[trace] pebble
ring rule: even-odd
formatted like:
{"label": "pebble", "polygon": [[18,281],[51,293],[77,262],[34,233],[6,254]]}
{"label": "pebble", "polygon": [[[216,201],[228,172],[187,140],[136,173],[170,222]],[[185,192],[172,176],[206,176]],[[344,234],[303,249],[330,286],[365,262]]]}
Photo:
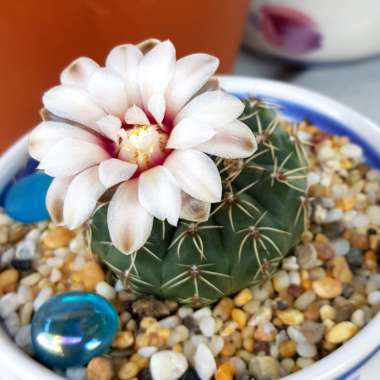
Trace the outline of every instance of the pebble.
{"label": "pebble", "polygon": [[216,327],[215,319],[210,316],[202,318],[199,322],[199,327],[201,331],[201,333],[205,336],[210,337],[215,333]]}
{"label": "pebble", "polygon": [[172,329],[179,325],[181,321],[178,316],[174,315],[174,316],[167,317],[163,319],[161,319],[159,323],[161,327]]}
{"label": "pebble", "polygon": [[29,260],[33,259],[36,255],[37,247],[36,242],[33,240],[29,240],[25,240],[20,242],[16,247],[15,257],[16,259],[25,260]]}
{"label": "pebble", "polygon": [[146,346],[138,349],[138,351],[137,351],[139,355],[146,358],[150,358],[152,355],[158,351],[158,348],[153,346]]}
{"label": "pebble", "polygon": [[[215,380],[233,380],[236,370],[234,365],[232,361],[232,357],[229,362],[226,362],[220,365],[217,369],[215,375]],[[235,358],[237,359],[239,359],[240,358]]]}
{"label": "pebble", "polygon": [[307,342],[313,344],[319,343],[322,339],[324,334],[325,328],[323,324],[312,321],[305,321],[299,326],[299,330],[306,339]]}
{"label": "pebble", "polygon": [[343,211],[339,208],[335,208],[328,211],[324,220],[323,223],[327,224],[337,222],[341,220],[343,216]]}
{"label": "pebble", "polygon": [[22,279],[20,282],[21,285],[33,286],[37,284],[41,279],[41,274],[37,272],[35,272],[23,278]]}
{"label": "pebble", "polygon": [[80,273],[80,277],[84,286],[87,291],[94,291],[98,283],[101,282],[105,280],[105,275],[103,271],[98,263],[93,261],[89,261],[84,265],[82,270],[78,273]]}
{"label": "pebble", "polygon": [[368,303],[372,305],[376,305],[380,304],[380,291],[374,291],[368,294]]}
{"label": "pebble", "polygon": [[129,331],[119,331],[116,335],[112,343],[112,347],[120,349],[124,349],[132,346],[134,342],[134,338],[133,334]]}
{"label": "pebble", "polygon": [[351,322],[345,321],[346,322],[341,322],[337,324],[328,331],[326,335],[326,341],[330,343],[337,344],[338,344],[342,343],[346,341],[356,334],[358,330],[358,328],[355,324]]}
{"label": "pebble", "polygon": [[112,380],[115,375],[114,365],[113,364],[112,359],[104,357],[94,357],[88,364],[86,370],[86,380]]}
{"label": "pebble", "polygon": [[216,363],[214,357],[212,353],[206,344],[202,343],[198,345],[193,358],[194,367],[198,375],[201,380],[208,380],[212,378],[216,370]]}
{"label": "pebble", "polygon": [[209,307],[205,307],[197,310],[193,313],[192,317],[198,321],[199,321],[204,318],[212,316],[211,315],[211,310]]}
{"label": "pebble", "polygon": [[192,315],[193,313],[193,309],[191,307],[183,306],[178,309],[177,313],[179,317],[179,318],[183,319],[187,317]]}
{"label": "pebble", "polygon": [[277,379],[280,375],[280,367],[278,361],[273,358],[269,356],[260,356],[252,358],[249,364],[249,371],[255,378],[257,380]]}
{"label": "pebble", "polygon": [[21,285],[18,287],[17,294],[17,302],[21,305],[33,300],[34,295],[32,290],[29,286],[25,285]]}
{"label": "pebble", "polygon": [[51,288],[49,287],[45,287],[40,290],[33,302],[33,307],[36,312],[53,294],[53,292]]}
{"label": "pebble", "polygon": [[127,380],[135,378],[138,374],[140,369],[138,365],[136,363],[132,362],[125,362],[120,368],[118,372],[118,378],[121,380]]}
{"label": "pebble", "polygon": [[226,320],[229,318],[232,311],[235,305],[234,301],[230,298],[225,297],[220,300],[216,306],[213,311],[213,315],[222,319],[222,320]]}
{"label": "pebble", "polygon": [[17,270],[13,269],[8,269],[0,273],[0,294],[8,291],[13,290],[19,279],[19,274]]}
{"label": "pebble", "polygon": [[346,258],[342,256],[337,256],[339,257],[335,257],[331,260],[332,270],[332,275],[337,279],[343,283],[350,283],[352,280],[353,275],[351,270],[350,269],[348,264]]}
{"label": "pebble", "polygon": [[296,255],[301,268],[306,269],[311,269],[317,266],[319,263],[317,251],[314,246],[314,245],[310,243],[306,243],[306,244],[299,245],[296,249]]}
{"label": "pebble", "polygon": [[358,309],[354,311],[351,316],[351,322],[353,323],[360,328],[364,326],[366,322],[365,314],[363,310],[362,309]]}
{"label": "pebble", "polygon": [[184,374],[188,367],[187,359],[183,354],[165,350],[156,353],[152,355],[150,362],[150,369],[153,380],[177,380]]}
{"label": "pebble", "polygon": [[72,368],[68,368],[66,371],[66,378],[69,380],[83,380],[85,379],[86,369],[82,367],[74,367]]}
{"label": "pebble", "polygon": [[303,313],[298,310],[294,309],[288,309],[283,311],[279,310],[277,311],[277,315],[281,322],[287,325],[291,326],[298,325],[303,322],[304,318],[304,317]]}
{"label": "pebble", "polygon": [[20,321],[21,327],[30,323],[33,311],[33,304],[32,302],[28,302],[21,306],[20,313]]}
{"label": "pebble", "polygon": [[51,257],[46,260],[46,264],[51,267],[54,268],[59,268],[63,266],[64,260],[60,257]]}
{"label": "pebble", "polygon": [[279,347],[279,351],[280,355],[284,358],[289,358],[293,357],[296,353],[296,342],[292,340],[287,340],[283,342],[282,342]]}
{"label": "pebble", "polygon": [[233,321],[235,321],[238,325],[240,330],[241,330],[246,326],[247,322],[247,315],[243,310],[236,308],[234,308],[231,313],[231,317]]}
{"label": "pebble", "polygon": [[252,292],[248,289],[244,289],[238,293],[234,298],[235,305],[239,307],[241,307],[245,305],[250,301],[252,300],[253,296]]}
{"label": "pebble", "polygon": [[371,223],[378,226],[380,225],[380,206],[374,205],[367,207],[367,213],[370,223]]}
{"label": "pebble", "polygon": [[5,324],[6,329],[10,334],[11,336],[15,336],[19,330],[20,328],[20,319],[18,315],[14,310],[13,312],[8,315],[7,316],[4,321],[4,326]]}
{"label": "pebble", "polygon": [[100,295],[109,300],[113,300],[116,296],[116,292],[113,287],[106,282],[105,281],[101,281],[96,284],[95,291]]}
{"label": "pebble", "polygon": [[211,350],[215,358],[223,349],[225,343],[223,338],[219,335],[214,335],[211,339],[209,343],[210,350]]}
{"label": "pebble", "polygon": [[8,264],[12,261],[15,256],[15,249],[12,247],[10,247],[2,253],[1,258],[1,262],[4,264]]}
{"label": "pebble", "polygon": [[29,323],[28,325],[22,326],[17,332],[15,336],[15,344],[21,348],[26,348],[31,345],[31,326]]}
{"label": "pebble", "polygon": [[0,303],[0,315],[2,318],[6,318],[18,308],[19,304],[17,296],[17,294],[13,292],[12,293],[8,293],[2,297],[1,296]]}
{"label": "pebble", "polygon": [[298,343],[296,349],[299,356],[306,358],[311,358],[316,356],[317,354],[317,349],[315,345],[308,343]]}
{"label": "pebble", "polygon": [[335,251],[333,246],[328,242],[315,241],[313,244],[314,248],[316,249],[318,258],[324,261],[330,260],[334,257],[336,252]]}
{"label": "pebble", "polygon": [[321,298],[325,299],[329,299],[334,298],[341,294],[343,289],[342,284],[339,280],[332,278],[328,277],[324,277],[324,278],[317,280],[313,281],[312,283],[312,287],[316,294]]}
{"label": "pebble", "polygon": [[294,301],[294,307],[302,311],[304,310],[317,299],[315,298],[317,297],[315,292],[310,290],[303,293]]}
{"label": "pebble", "polygon": [[44,244],[47,248],[54,249],[62,247],[67,247],[72,239],[74,238],[75,234],[74,232],[67,229],[63,227],[57,227],[46,232],[45,236],[43,238],[43,242]]}

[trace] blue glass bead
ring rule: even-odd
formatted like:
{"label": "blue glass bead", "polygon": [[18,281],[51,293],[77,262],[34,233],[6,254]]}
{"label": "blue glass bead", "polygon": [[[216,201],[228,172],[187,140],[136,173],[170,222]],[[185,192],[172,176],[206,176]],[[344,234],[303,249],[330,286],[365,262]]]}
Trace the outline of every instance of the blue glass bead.
{"label": "blue glass bead", "polygon": [[52,178],[40,172],[36,172],[17,181],[8,191],[5,197],[5,203],[4,207],[7,214],[15,220],[24,223],[34,223],[43,220],[48,219],[49,215],[45,205],[45,199],[48,188],[51,184]]}
{"label": "blue glass bead", "polygon": [[85,365],[94,357],[104,354],[108,349],[118,329],[119,319],[115,308],[104,298],[94,293],[84,292],[66,292],[52,298],[43,304],[34,316],[32,322],[32,343],[37,359],[51,368],[65,368]]}

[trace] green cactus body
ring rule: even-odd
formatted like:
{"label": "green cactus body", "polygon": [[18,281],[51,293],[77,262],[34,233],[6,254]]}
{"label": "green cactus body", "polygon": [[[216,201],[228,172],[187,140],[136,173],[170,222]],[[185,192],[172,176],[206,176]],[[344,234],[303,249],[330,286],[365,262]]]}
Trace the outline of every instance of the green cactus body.
{"label": "green cactus body", "polygon": [[280,121],[276,113],[261,103],[252,99],[246,102],[245,110],[240,119],[248,125],[255,134],[258,141],[258,150],[249,158],[237,160],[218,160],[217,162],[223,181],[223,201],[213,205],[210,218],[207,222],[195,223],[180,221],[177,228],[155,219],[152,233],[147,243],[139,251],[127,256],[118,251],[111,243],[106,220],[107,206],[102,206],[93,217],[91,232],[91,243],[93,252],[128,286],[137,294],[148,294],[189,304],[200,305],[213,302],[223,296],[231,294],[247,286],[255,285],[272,274],[284,257],[296,243],[304,228],[306,178],[306,164],[302,146],[295,133],[285,131],[280,125]]}

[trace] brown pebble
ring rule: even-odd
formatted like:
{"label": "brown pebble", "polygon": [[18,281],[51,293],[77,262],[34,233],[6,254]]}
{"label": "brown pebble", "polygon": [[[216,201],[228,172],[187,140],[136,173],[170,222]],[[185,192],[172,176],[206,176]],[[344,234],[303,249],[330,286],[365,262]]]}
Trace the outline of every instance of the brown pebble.
{"label": "brown pebble", "polygon": [[335,255],[335,251],[331,244],[326,242],[319,241],[315,241],[313,244],[317,252],[318,256],[318,258],[324,261],[326,261],[332,259]]}
{"label": "brown pebble", "polygon": [[268,342],[260,341],[255,341],[254,346],[254,353],[265,352],[263,353],[269,354],[269,351],[270,347]]}
{"label": "brown pebble", "polygon": [[139,372],[140,369],[136,363],[132,362],[125,362],[121,367],[118,372],[118,377],[122,380],[128,380],[133,378],[136,377]]}
{"label": "brown pebble", "polygon": [[304,316],[305,320],[316,321],[319,319],[319,306],[315,303],[311,303],[304,311]]}
{"label": "brown pebble", "polygon": [[375,252],[371,250],[369,250],[365,252],[364,257],[364,264],[365,268],[369,270],[371,272],[376,272],[377,270],[377,256]]}
{"label": "brown pebble", "polygon": [[46,232],[46,234],[43,239],[44,244],[47,248],[54,249],[63,247],[67,247],[70,242],[75,236],[75,232],[63,227],[57,227]]}
{"label": "brown pebble", "polygon": [[366,234],[354,233],[352,233],[350,237],[351,246],[354,248],[357,248],[363,250],[367,250],[369,247],[369,243],[368,238]]}
{"label": "brown pebble", "polygon": [[8,237],[8,241],[13,244],[19,241],[24,238],[29,231],[30,231],[31,227],[27,225],[17,224],[15,224],[10,228]]}
{"label": "brown pebble", "polygon": [[169,315],[170,311],[169,307],[163,302],[159,301],[152,297],[143,297],[132,303],[132,311],[141,317],[148,317],[161,318]]}
{"label": "brown pebble", "polygon": [[325,327],[322,323],[318,323],[308,320],[310,321],[305,321],[299,326],[299,330],[305,337],[308,342],[309,343],[314,344],[319,343],[322,339],[324,334],[325,328]]}
{"label": "brown pebble", "polygon": [[79,277],[84,286],[87,291],[94,291],[98,283],[105,280],[105,275],[102,269],[98,263],[94,261],[90,261],[84,264],[84,266],[80,272]]}
{"label": "brown pebble", "polygon": [[334,304],[336,312],[335,321],[337,322],[341,322],[345,321],[350,320],[352,314],[355,310],[355,306],[351,301],[340,297],[334,302]]}
{"label": "brown pebble", "polygon": [[233,299],[225,297],[220,300],[216,306],[213,311],[213,315],[220,318],[225,321],[226,320],[230,317],[231,313],[235,306]]}
{"label": "brown pebble", "polygon": [[290,284],[287,290],[287,291],[292,297],[297,298],[303,293],[303,289],[299,286],[294,284]]}
{"label": "brown pebble", "polygon": [[120,349],[124,349],[129,347],[133,345],[134,341],[134,337],[132,333],[129,331],[122,331],[118,332],[112,343],[112,347]]}
{"label": "brown pebble", "polygon": [[346,259],[344,256],[337,256],[332,259],[330,263],[332,267],[332,275],[337,279],[343,283],[349,283],[353,280],[352,279],[353,276]]}
{"label": "brown pebble", "polygon": [[265,329],[264,325],[260,324],[257,328],[254,334],[254,339],[258,340],[256,341],[270,342],[274,340],[275,339],[277,334],[276,330],[273,329],[273,330],[269,332]]}
{"label": "brown pebble", "polygon": [[86,370],[86,380],[112,380],[115,374],[112,359],[103,357],[96,357],[91,360],[88,364]]}
{"label": "brown pebble", "polygon": [[321,298],[325,299],[329,299],[334,298],[341,294],[343,289],[342,284],[339,280],[329,277],[325,277],[320,279],[312,282],[312,287],[316,294]]}
{"label": "brown pebble", "polygon": [[0,293],[6,293],[14,290],[15,287],[19,279],[19,275],[18,271],[12,268],[4,271],[0,273]]}

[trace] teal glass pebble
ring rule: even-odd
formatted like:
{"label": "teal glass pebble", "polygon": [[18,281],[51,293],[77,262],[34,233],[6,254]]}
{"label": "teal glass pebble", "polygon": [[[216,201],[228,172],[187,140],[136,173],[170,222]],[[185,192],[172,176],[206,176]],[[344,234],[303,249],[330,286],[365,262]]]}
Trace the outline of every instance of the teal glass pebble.
{"label": "teal glass pebble", "polygon": [[44,303],[33,317],[31,334],[33,349],[38,360],[49,367],[54,368],[65,368],[85,365],[94,357],[104,354],[108,349],[118,329],[119,322],[118,315],[114,307],[104,298],[94,293],[84,292],[67,292],[56,296]]}
{"label": "teal glass pebble", "polygon": [[52,178],[40,172],[36,172],[32,174],[20,179],[11,186],[5,197],[4,204],[4,208],[7,214],[13,219],[19,222],[26,223],[33,223],[48,219],[49,215],[45,205],[46,194],[52,181]]}

